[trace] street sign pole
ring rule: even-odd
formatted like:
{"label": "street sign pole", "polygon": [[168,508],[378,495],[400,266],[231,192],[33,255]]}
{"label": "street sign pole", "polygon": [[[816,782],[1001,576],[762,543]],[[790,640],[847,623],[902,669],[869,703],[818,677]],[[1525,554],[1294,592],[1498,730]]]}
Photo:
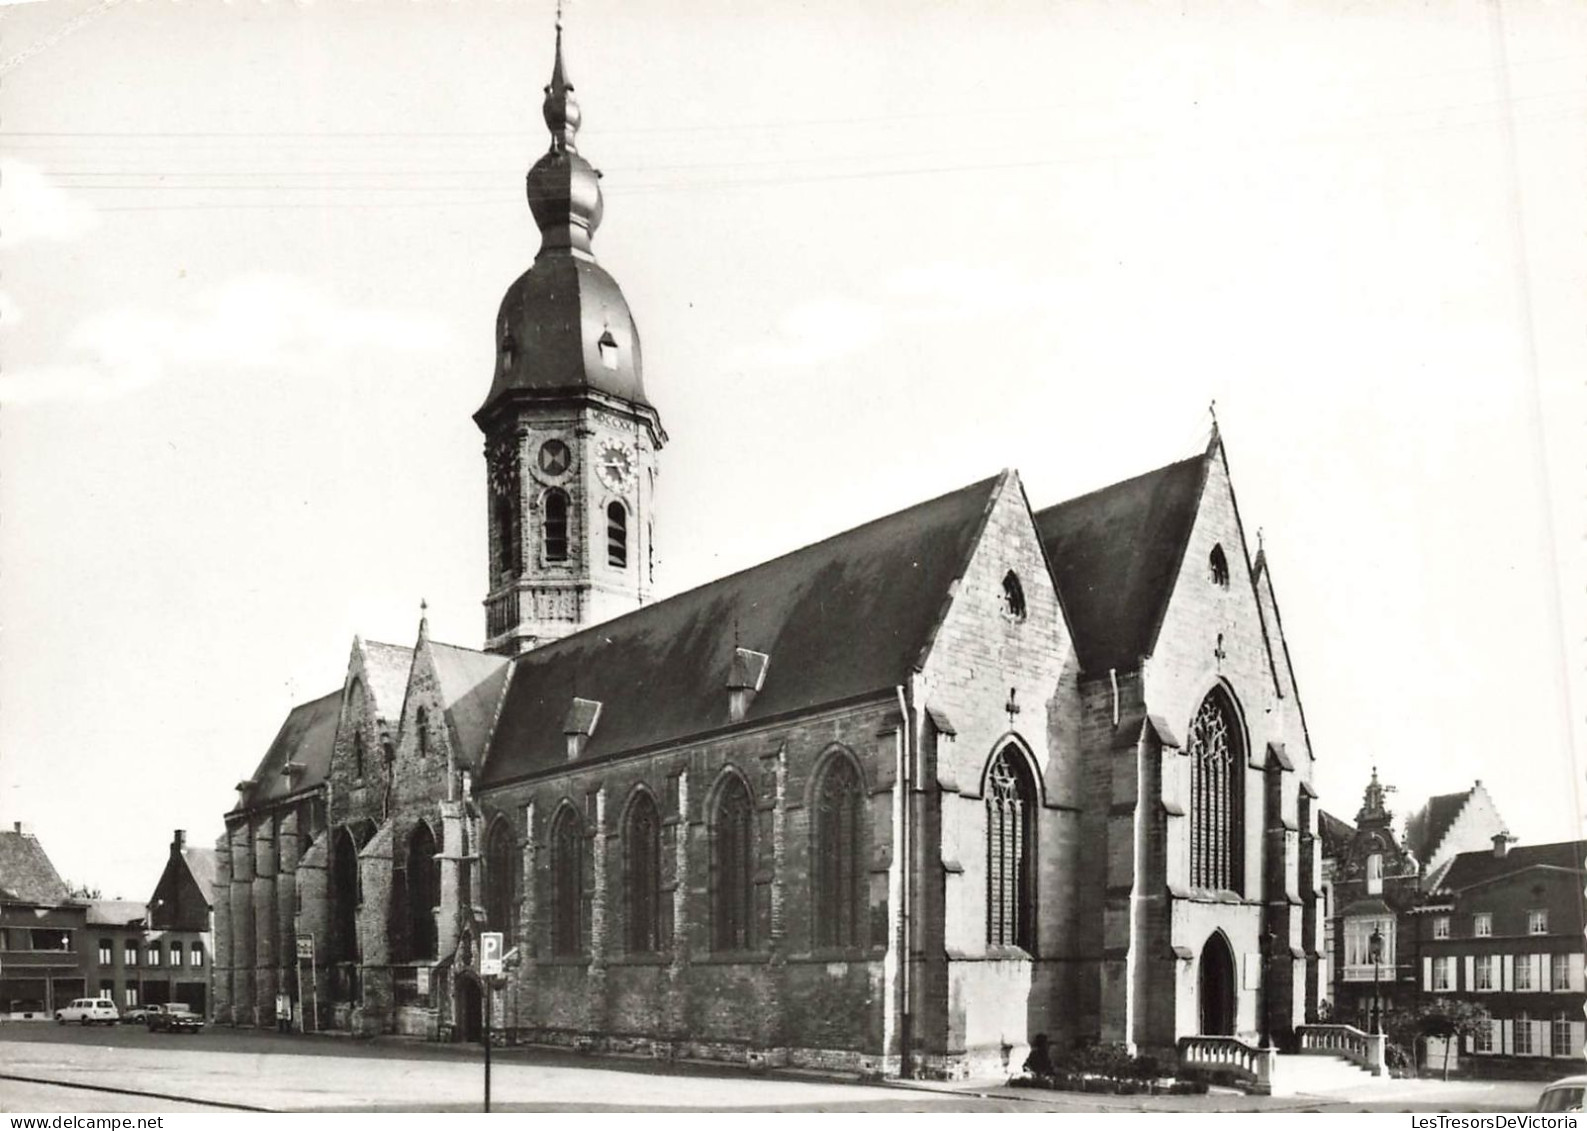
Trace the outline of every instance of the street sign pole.
{"label": "street sign pole", "polygon": [[491,1030],[492,1012],[491,999],[493,994],[488,981],[482,978],[483,985],[484,1005],[483,1015],[484,1021],[484,1113],[489,1113],[491,1109]]}

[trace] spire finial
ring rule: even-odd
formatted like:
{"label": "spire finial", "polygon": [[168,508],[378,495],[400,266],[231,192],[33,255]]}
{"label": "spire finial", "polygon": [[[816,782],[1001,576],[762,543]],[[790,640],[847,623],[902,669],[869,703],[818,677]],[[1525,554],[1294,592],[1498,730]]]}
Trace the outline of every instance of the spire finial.
{"label": "spire finial", "polygon": [[420,609],[421,614],[418,634],[420,641],[424,641],[428,640],[427,601],[421,596]]}
{"label": "spire finial", "polygon": [[555,28],[555,50],[553,70],[550,82],[544,89],[543,116],[553,138],[552,151],[576,150],[573,142],[581,117],[577,102],[572,98],[573,85],[567,80],[562,48],[562,3],[558,1]]}

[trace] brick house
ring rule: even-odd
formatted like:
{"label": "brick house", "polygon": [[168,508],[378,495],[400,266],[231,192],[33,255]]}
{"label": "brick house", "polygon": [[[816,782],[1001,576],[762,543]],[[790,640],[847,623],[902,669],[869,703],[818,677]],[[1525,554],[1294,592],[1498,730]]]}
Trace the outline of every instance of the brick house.
{"label": "brick house", "polygon": [[0,1017],[19,1019],[47,1018],[74,998],[89,996],[85,954],[88,905],[73,898],[40,843],[25,824],[17,822],[12,830],[0,830]]}
{"label": "brick house", "polygon": [[1477,1058],[1484,1073],[1557,1075],[1566,1070],[1561,1061],[1579,1062],[1583,1054],[1583,916],[1582,894],[1587,875],[1583,865],[1587,842],[1577,841],[1510,848],[1511,837],[1500,832],[1487,852],[1463,852],[1453,857],[1428,892],[1416,919],[1423,959],[1418,973],[1422,994],[1434,998],[1447,995],[1464,997],[1486,1006],[1492,1018],[1490,1031],[1466,1042],[1463,1051]]}
{"label": "brick house", "polygon": [[[507,1039],[904,1073],[953,1074],[1018,1063],[1033,1035],[1114,1041],[1162,1054],[1193,1033],[1285,1039],[1316,1012],[1322,932],[1312,755],[1265,553],[1249,553],[1219,435],[1194,456],[1061,504],[1033,511],[1017,473],[1005,472],[664,601],[650,598],[652,488],[666,434],[643,388],[638,335],[619,287],[592,256],[601,186],[574,144],[580,116],[562,65],[560,35],[544,112],[553,143],[528,176],[542,250],[500,306],[492,387],[475,419],[486,439],[489,563],[484,650],[432,642],[422,615],[413,647],[355,641],[342,688],[294,709],[225,819],[216,886],[216,1016],[236,1024],[271,1024],[277,991],[309,1003],[313,1025],[441,1036],[477,1035],[485,1002]],[[488,992],[474,973],[480,931],[502,931],[518,963]],[[295,939],[312,942],[314,965],[296,959]]]}

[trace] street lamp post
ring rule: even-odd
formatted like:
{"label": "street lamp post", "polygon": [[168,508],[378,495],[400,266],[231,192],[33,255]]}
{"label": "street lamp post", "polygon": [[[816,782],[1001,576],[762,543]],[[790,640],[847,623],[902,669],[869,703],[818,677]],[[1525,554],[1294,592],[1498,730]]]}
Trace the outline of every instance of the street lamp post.
{"label": "street lamp post", "polygon": [[1380,927],[1374,927],[1369,943],[1374,976],[1373,981],[1372,1033],[1377,1034],[1381,1033],[1381,1005],[1379,985],[1379,975],[1384,937]]}

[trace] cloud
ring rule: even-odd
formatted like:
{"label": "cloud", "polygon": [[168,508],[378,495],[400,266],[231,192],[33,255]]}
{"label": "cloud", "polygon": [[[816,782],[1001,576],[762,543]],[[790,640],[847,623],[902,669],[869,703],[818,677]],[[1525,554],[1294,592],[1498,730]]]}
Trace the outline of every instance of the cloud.
{"label": "cloud", "polygon": [[84,320],[68,337],[61,362],[0,374],[0,403],[110,399],[147,387],[173,373],[268,370],[274,372],[331,365],[351,354],[378,351],[406,353],[435,351],[447,345],[450,337],[440,321],[425,314],[345,306],[304,280],[282,275],[252,275],[237,278],[172,310],[125,305]]}
{"label": "cloud", "polygon": [[98,225],[100,217],[89,205],[59,189],[37,168],[13,159],[0,159],[0,247],[13,247],[25,242],[36,240],[68,241],[78,238]]}

